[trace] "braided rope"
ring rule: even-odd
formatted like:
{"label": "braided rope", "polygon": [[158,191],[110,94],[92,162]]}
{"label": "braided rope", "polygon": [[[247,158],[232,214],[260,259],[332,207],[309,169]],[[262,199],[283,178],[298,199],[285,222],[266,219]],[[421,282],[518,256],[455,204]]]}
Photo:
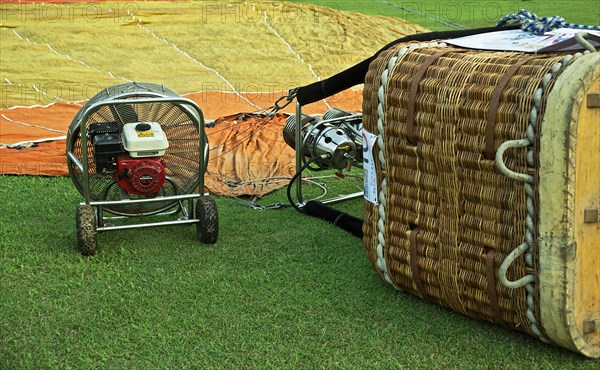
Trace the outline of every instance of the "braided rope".
{"label": "braided rope", "polygon": [[[389,74],[396,64],[400,60],[408,53],[416,49],[420,48],[436,46],[446,46],[446,43],[431,42],[429,43],[415,44],[408,47],[401,48],[396,55],[391,58],[382,73],[381,78],[381,83],[378,90],[378,101],[377,112],[378,116],[377,123],[378,136],[377,143],[379,150],[379,154],[378,158],[382,171],[386,170],[385,146],[384,141],[385,102],[385,92],[387,88]],[[386,206],[387,180],[384,173],[379,194],[379,199],[377,229],[377,237],[378,241],[377,248],[377,267],[381,272],[385,281],[393,286],[398,290],[402,289],[394,283],[389,274],[389,271],[384,257],[385,239]]]}
{"label": "braided rope", "polygon": [[[500,154],[496,159],[498,167],[508,177],[525,182],[526,202],[527,208],[525,241],[503,261],[503,268],[505,272],[519,255],[525,253],[526,266],[534,268],[534,250],[537,216],[535,205],[535,180],[532,176],[516,173],[507,169]],[[574,58],[590,53],[590,50],[585,52],[566,56],[559,62],[552,66],[551,70],[542,78],[542,83],[532,96],[533,103],[525,138],[516,141],[522,142],[518,146],[524,145],[528,148],[527,162],[530,167],[535,167],[535,146],[537,125],[544,94],[547,90],[551,81],[557,76],[564,66]],[[390,72],[401,58],[414,49],[433,46],[447,46],[442,43],[433,42],[424,44],[417,44],[402,48],[388,63],[381,76],[381,84],[378,90],[377,122],[379,157],[380,166],[385,172],[386,166],[384,135],[385,105],[385,92],[387,88],[388,78]],[[532,331],[541,341],[549,343],[551,342],[542,332],[536,317],[536,292],[534,275],[526,276],[516,282],[507,281],[505,274],[499,274],[501,283],[510,288],[519,288],[524,286],[526,290],[527,310],[527,315]],[[379,195],[380,203],[378,207],[377,234],[378,243],[377,248],[377,267],[382,273],[384,280],[399,290],[402,290],[391,280],[384,255],[385,239],[387,179],[384,174]]]}
{"label": "braided rope", "polygon": [[505,16],[498,21],[497,26],[501,26],[506,25],[510,20],[515,20],[521,23],[522,30],[538,35],[543,35],[547,32],[560,28],[566,28],[586,30],[600,30],[600,26],[589,26],[566,22],[563,17],[557,16],[538,17],[535,13],[522,9],[518,13],[510,14]]}
{"label": "braided rope", "polygon": [[[526,207],[527,211],[526,220],[526,225],[525,242],[516,248],[502,263],[501,270],[505,272],[500,274],[500,280],[502,284],[509,288],[517,288],[525,286],[527,294],[527,316],[533,333],[543,342],[550,343],[550,341],[541,331],[535,314],[536,310],[535,299],[536,294],[535,283],[535,279],[532,275],[524,277],[515,282],[507,281],[505,273],[509,266],[514,260],[513,255],[518,254],[525,253],[525,259],[527,267],[534,268],[534,250],[537,216],[537,212],[534,204],[535,194],[535,179],[529,175],[519,174],[524,176],[516,176],[511,172],[500,171],[505,175],[514,179],[524,181],[524,187],[526,195]],[[536,133],[539,113],[542,102],[542,98],[547,89],[550,82],[556,77],[560,70],[574,58],[590,53],[588,50],[583,53],[577,53],[573,55],[567,55],[563,59],[552,66],[550,70],[542,79],[542,84],[535,92],[532,98],[534,103],[529,117],[529,124],[526,131],[526,137],[518,141],[526,142],[528,147],[527,162],[529,167],[535,167],[535,148],[533,144],[536,140]],[[502,168],[502,156],[497,156],[496,161],[498,168]]]}

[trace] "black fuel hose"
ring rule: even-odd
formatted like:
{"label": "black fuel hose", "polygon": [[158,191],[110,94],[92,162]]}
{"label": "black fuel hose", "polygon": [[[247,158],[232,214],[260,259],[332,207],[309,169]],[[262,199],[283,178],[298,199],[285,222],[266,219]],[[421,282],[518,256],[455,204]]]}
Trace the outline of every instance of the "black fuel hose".
{"label": "black fuel hose", "polygon": [[[296,172],[288,184],[287,189],[287,196],[290,203],[297,211],[302,212],[302,208],[298,206],[296,202],[293,200],[291,192],[293,187],[293,185],[298,179],[306,168],[312,163],[317,160],[321,158],[319,157],[315,157],[313,158],[312,158],[308,161],[301,167],[299,171]],[[298,180],[302,182],[302,179]]]}
{"label": "black fuel hose", "polygon": [[362,227],[363,223],[363,220],[356,217],[335,209],[317,201],[309,201],[302,207],[302,211],[308,215],[322,219],[348,232],[357,237],[362,239],[363,235]]}
{"label": "black fuel hose", "polygon": [[511,25],[499,27],[490,27],[464,30],[438,31],[410,35],[396,40],[386,45],[371,57],[339,73],[324,80],[320,81],[298,88],[296,98],[300,105],[305,105],[328,97],[356,85],[363,83],[371,62],[376,59],[379,54],[394,45],[400,43],[414,41],[423,42],[468,36],[497,31],[516,29],[521,28],[520,24],[511,24]]}
{"label": "black fuel hose", "polygon": [[337,226],[359,238],[362,238],[363,234],[362,229],[363,220],[343,212],[339,211],[320,202],[316,201],[309,201],[302,205],[298,205],[292,198],[292,189],[295,181],[303,181],[299,178],[304,170],[312,163],[322,157],[315,157],[307,161],[293,177],[288,184],[287,189],[287,196],[290,203],[297,211],[329,222]]}

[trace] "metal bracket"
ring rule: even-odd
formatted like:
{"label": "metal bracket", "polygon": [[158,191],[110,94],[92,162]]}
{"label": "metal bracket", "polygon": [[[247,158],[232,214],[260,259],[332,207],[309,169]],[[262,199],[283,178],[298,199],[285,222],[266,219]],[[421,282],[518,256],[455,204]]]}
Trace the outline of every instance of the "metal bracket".
{"label": "metal bracket", "polygon": [[600,318],[596,318],[594,319],[587,319],[583,321],[583,326],[582,330],[584,335],[599,332],[600,330]]}
{"label": "metal bracket", "polygon": [[600,222],[600,209],[596,208],[597,209],[585,209],[584,212],[584,223],[596,223]]}
{"label": "metal bracket", "polygon": [[600,92],[594,92],[592,93],[588,93],[587,96],[587,107],[590,108],[600,108]]}

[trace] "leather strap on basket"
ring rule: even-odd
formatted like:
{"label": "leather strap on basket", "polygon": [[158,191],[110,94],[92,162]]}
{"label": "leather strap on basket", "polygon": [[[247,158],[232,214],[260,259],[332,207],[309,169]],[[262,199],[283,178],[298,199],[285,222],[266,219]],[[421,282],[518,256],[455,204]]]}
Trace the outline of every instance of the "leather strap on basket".
{"label": "leather strap on basket", "polygon": [[430,300],[430,298],[426,291],[420,276],[419,271],[418,263],[417,242],[417,238],[421,231],[419,228],[414,228],[416,229],[411,230],[409,238],[410,246],[410,264],[414,282],[419,293],[424,299]]}
{"label": "leather strap on basket", "polygon": [[420,65],[418,70],[412,78],[410,88],[407,109],[406,124],[407,140],[412,145],[416,145],[414,129],[415,119],[416,98],[419,86],[420,83],[428,68],[440,57],[451,52],[456,50],[451,49],[449,50],[444,50],[430,56]]}
{"label": "leather strap on basket", "polygon": [[535,58],[536,57],[530,56],[522,59],[510,67],[500,79],[493,92],[487,114],[487,124],[485,130],[485,141],[484,158],[490,160],[495,160],[495,155],[496,151],[495,144],[495,129],[497,117],[497,111],[503,91],[509,81],[522,65]]}
{"label": "leather strap on basket", "polygon": [[491,248],[486,248],[486,271],[487,279],[488,295],[490,306],[493,316],[495,323],[502,326],[506,326],[504,321],[500,310],[496,288],[496,271],[494,265],[494,261],[496,254],[496,250]]}

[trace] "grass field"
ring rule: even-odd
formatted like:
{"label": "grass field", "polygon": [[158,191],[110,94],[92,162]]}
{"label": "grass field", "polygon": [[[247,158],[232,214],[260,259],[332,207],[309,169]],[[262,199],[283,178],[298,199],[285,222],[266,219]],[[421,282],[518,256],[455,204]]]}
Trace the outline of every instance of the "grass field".
{"label": "grass field", "polygon": [[[101,233],[98,238],[100,249],[96,257],[83,258],[76,249],[75,208],[82,198],[68,178],[0,176],[0,369],[81,368],[375,368],[474,368],[547,369],[600,368],[600,363],[524,335],[465,317],[407,294],[399,293],[379,279],[365,256],[361,241],[322,221],[301,215],[292,209],[255,211],[231,199],[219,198],[220,236],[214,247],[198,244],[194,227],[159,228]],[[516,7],[536,8],[540,15],[561,14],[569,21],[600,24],[599,10],[581,7],[595,1],[547,2],[497,1],[503,12],[510,2]],[[396,16],[377,2],[336,1],[332,7]],[[329,195],[354,191],[355,182],[330,181]],[[360,217],[362,210],[362,199],[340,203],[337,207]],[[261,200],[262,205],[286,200],[282,190]],[[487,23],[475,16],[471,23],[461,19],[461,24],[471,27]],[[441,6],[439,1],[422,1],[421,6]],[[486,2],[472,2],[480,15]],[[438,28],[424,19],[425,27]]]}
{"label": "grass field", "polygon": [[[230,199],[219,198],[220,238],[214,247],[196,243],[194,227],[161,228],[100,233],[98,256],[83,259],[75,248],[74,211],[81,197],[67,178],[1,177],[0,197],[4,200],[0,206],[1,242],[0,254],[1,320],[0,356],[2,368],[184,368],[400,368],[595,368],[598,362],[540,342],[532,338],[468,318],[408,295],[397,292],[380,280],[365,257],[360,240],[324,222],[298,214],[295,210],[255,211]],[[363,203],[357,200],[339,204],[340,209],[359,215]],[[280,192],[260,201],[264,204],[284,200]],[[344,184],[330,188],[330,194],[347,190]]]}
{"label": "grass field", "polygon": [[434,0],[417,1],[393,0],[369,0],[331,1],[293,0],[297,2],[302,2],[318,4],[340,10],[345,10],[401,18],[432,30],[444,30],[493,26],[501,18],[509,14],[517,13],[521,8],[536,13],[539,17],[559,15],[569,22],[591,25],[600,24],[600,0],[578,0],[566,1],[550,0],[546,1],[526,0],[499,0],[495,1],[481,0],[446,1]]}

